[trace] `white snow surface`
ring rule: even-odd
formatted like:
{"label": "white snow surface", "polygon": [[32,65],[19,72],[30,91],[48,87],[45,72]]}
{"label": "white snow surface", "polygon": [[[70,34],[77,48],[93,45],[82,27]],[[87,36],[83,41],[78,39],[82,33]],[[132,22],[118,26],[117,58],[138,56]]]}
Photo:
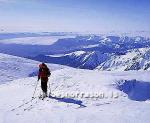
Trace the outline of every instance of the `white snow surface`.
{"label": "white snow surface", "polygon": [[[38,65],[41,63],[33,60],[30,60],[26,58],[19,57],[5,54],[1,53],[0,54],[0,84],[5,83],[7,81],[12,81],[12,80],[24,77],[27,77],[31,74],[38,71]],[[59,65],[53,64],[48,64],[48,65],[51,69],[52,71],[58,69],[60,69],[66,67],[66,66]]]}
{"label": "white snow surface", "polygon": [[82,48],[92,48],[100,46],[98,45],[100,44],[96,44],[92,45],[85,46]]}
{"label": "white snow surface", "polygon": [[74,51],[76,52],[72,52],[67,54],[60,54],[48,55],[46,56],[54,57],[58,57],[69,56],[70,55],[71,56],[72,55],[77,57],[81,55],[87,53],[84,51]]}
{"label": "white snow surface", "polygon": [[67,54],[64,55],[68,55],[79,56],[86,53],[85,51],[77,51]]}
{"label": "white snow surface", "polygon": [[[125,80],[129,81],[135,79],[141,83],[140,85],[144,84],[144,82],[147,82],[147,88],[149,89],[150,80],[149,76],[150,72],[146,71],[139,71],[117,72],[112,72],[83,70],[72,68],[64,68],[59,70],[53,71],[51,77],[49,78],[49,82],[52,94],[50,94],[54,97],[58,94],[64,94],[68,92],[68,94],[75,93],[81,93],[90,94],[99,92],[103,92],[109,98],[102,98],[104,99],[96,98],[83,98],[79,97],[74,98],[46,98],[45,100],[41,100],[37,98],[31,102],[19,108],[16,108],[23,104],[31,99],[35,86],[37,82],[37,78],[33,77],[29,78],[29,77],[16,80],[12,81],[12,82],[0,85],[0,123],[54,123],[110,123],[108,122],[115,123],[149,123],[150,119],[149,116],[150,112],[149,108],[150,102],[148,97],[145,101],[137,101],[129,99],[128,95],[121,91],[116,88],[117,83],[121,80]],[[38,82],[38,87],[35,95],[36,97],[41,93],[40,84]],[[118,97],[114,98],[108,96],[108,95],[112,93],[118,94]],[[132,91],[138,89],[136,85],[131,92],[133,97],[133,92],[140,93],[140,91]],[[11,110],[15,108],[15,110]]]}

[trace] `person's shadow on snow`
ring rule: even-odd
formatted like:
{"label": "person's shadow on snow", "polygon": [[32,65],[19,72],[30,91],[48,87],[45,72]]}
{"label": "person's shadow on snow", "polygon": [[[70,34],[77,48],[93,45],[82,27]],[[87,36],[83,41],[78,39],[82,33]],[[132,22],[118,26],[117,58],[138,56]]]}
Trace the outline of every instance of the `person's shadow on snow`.
{"label": "person's shadow on snow", "polygon": [[61,98],[57,97],[49,96],[49,98],[54,99],[61,102],[70,103],[78,105],[81,107],[87,107],[81,103],[84,103],[80,100],[76,100],[71,98]]}

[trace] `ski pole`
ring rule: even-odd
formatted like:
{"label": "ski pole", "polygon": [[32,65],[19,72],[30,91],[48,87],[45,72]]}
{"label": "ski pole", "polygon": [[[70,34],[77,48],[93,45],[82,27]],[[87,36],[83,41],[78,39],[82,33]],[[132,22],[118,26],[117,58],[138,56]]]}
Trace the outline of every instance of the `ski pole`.
{"label": "ski pole", "polygon": [[50,82],[49,83],[49,97],[51,95],[51,91]]}
{"label": "ski pole", "polygon": [[11,111],[13,111],[22,107],[27,104],[31,102],[35,99],[34,96],[37,88],[38,82],[38,80],[33,94],[32,99],[22,104],[17,107],[10,110]]}
{"label": "ski pole", "polygon": [[37,80],[37,84],[36,84],[34,92],[32,97],[33,99],[37,88],[38,82]]}

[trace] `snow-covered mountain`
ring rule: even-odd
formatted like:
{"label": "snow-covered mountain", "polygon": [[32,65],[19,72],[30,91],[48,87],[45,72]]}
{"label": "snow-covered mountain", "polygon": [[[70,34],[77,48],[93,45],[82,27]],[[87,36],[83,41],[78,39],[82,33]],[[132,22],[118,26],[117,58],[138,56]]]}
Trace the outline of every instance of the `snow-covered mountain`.
{"label": "snow-covered mountain", "polygon": [[115,55],[110,58],[110,59],[99,65],[96,69],[101,70],[107,70],[111,71],[118,70],[122,71],[135,70],[150,70],[150,48],[140,48],[138,49],[130,50],[124,55],[118,55],[120,56]]}
{"label": "snow-covered mountain", "polygon": [[150,48],[139,48],[137,49],[125,51],[127,52],[124,54],[118,54],[120,55],[113,53],[104,53],[97,51],[78,51],[72,52],[68,54],[64,54],[50,55],[47,56],[43,55],[39,55],[31,59],[34,59],[43,62],[55,63],[59,64],[66,65],[77,68],[88,69],[109,70],[107,71],[119,70],[119,71],[138,70],[150,70]]}
{"label": "snow-covered mountain", "polygon": [[[150,39],[148,38],[137,36],[139,37],[133,37],[121,36],[123,37],[115,36],[103,36],[90,35],[86,36],[77,36],[74,38],[64,38],[60,36],[60,37],[61,38],[56,41],[51,41],[51,39],[58,38],[58,36],[45,37],[44,36],[42,40],[42,37],[30,38],[20,38],[7,40],[1,40],[0,43],[1,43],[0,48],[0,52],[5,52],[3,53],[11,54],[13,51],[13,54],[22,55],[17,53],[20,51],[20,48],[26,52],[28,53],[28,55],[32,55],[31,51],[33,51],[35,56],[36,55],[43,54],[43,55],[54,54],[59,54],[68,53],[81,50],[86,51],[98,51],[104,53],[115,53],[122,54],[129,50],[137,48],[142,48],[149,47],[150,45]],[[50,45],[43,46],[42,44],[46,44],[47,43]],[[37,42],[40,42],[41,39],[41,45]],[[36,44],[34,41],[31,40],[36,40]],[[28,51],[25,49],[29,49]],[[26,55],[23,56],[27,56],[27,54]]]}
{"label": "snow-covered mountain", "polygon": [[110,55],[111,54],[103,53],[102,53],[98,51],[90,51],[92,52],[84,51],[74,51],[76,52],[72,52],[68,54],[64,54],[50,55],[39,55],[33,58],[34,57],[30,58],[36,60],[43,62],[55,63],[59,64],[66,65],[77,68],[88,69],[93,69],[108,59],[109,59]]}
{"label": "snow-covered mountain", "polygon": [[[119,65],[118,64],[117,60],[123,57],[124,57],[129,54],[130,59],[133,57],[132,54],[134,55],[134,50],[138,50],[142,48],[150,49],[150,38],[146,37],[137,36],[133,37],[126,36],[106,35],[76,35],[76,37],[66,37],[71,35],[65,35],[63,36],[60,32],[60,35],[54,35],[47,33],[44,33],[43,35],[39,35],[39,37],[30,37],[16,38],[10,39],[0,40],[0,52],[2,53],[9,54],[17,56],[29,58],[33,60],[35,60],[47,62],[56,64],[67,65],[73,67],[87,69],[94,69],[97,67],[102,70],[117,70],[120,68],[120,70],[134,70],[134,69],[138,70],[142,69],[145,70],[149,70],[149,63],[146,62],[148,61],[142,61],[144,65],[143,67],[139,68],[138,67],[139,62],[135,63],[131,60],[130,60],[130,64],[123,58],[124,61],[119,62]],[[115,62],[114,64],[119,66],[117,66],[113,66],[113,69],[106,67],[111,66],[113,65],[108,65],[104,68],[102,67],[105,63],[110,64],[108,63],[112,64],[114,63],[111,62]],[[45,34],[47,35],[46,37]]]}

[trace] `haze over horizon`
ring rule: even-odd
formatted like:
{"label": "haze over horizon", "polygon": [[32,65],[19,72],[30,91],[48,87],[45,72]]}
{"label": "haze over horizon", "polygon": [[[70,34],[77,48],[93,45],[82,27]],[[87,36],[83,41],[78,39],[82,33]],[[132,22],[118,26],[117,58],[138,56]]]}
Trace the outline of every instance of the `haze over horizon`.
{"label": "haze over horizon", "polygon": [[149,0],[110,0],[56,0],[25,0],[27,1],[19,0],[0,0],[0,27],[1,31],[10,31],[14,32],[19,31],[61,31],[66,32],[64,31],[81,32],[98,32],[119,31],[123,32],[136,31],[150,31],[150,4]]}

